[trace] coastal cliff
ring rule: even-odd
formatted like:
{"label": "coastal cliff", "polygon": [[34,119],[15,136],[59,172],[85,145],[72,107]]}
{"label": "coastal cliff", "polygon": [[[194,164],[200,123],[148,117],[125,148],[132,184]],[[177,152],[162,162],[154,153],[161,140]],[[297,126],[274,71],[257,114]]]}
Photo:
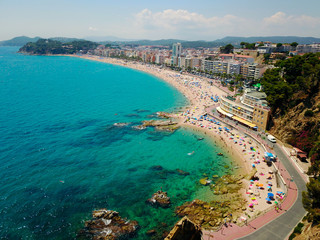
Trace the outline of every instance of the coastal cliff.
{"label": "coastal cliff", "polygon": [[[289,239],[319,239],[319,231],[318,230],[320,222],[320,203],[319,199],[320,189],[320,117],[320,53],[314,54],[310,53],[302,56],[296,56],[276,63],[275,68],[266,72],[261,82],[268,96],[267,100],[272,110],[270,132],[284,142],[305,151],[312,165],[308,168],[309,181],[306,186],[308,191],[302,192],[302,202],[304,207],[308,212],[305,218],[307,226],[303,232],[297,226]],[[296,237],[296,234],[301,234]]]}
{"label": "coastal cliff", "polygon": [[298,56],[277,62],[275,68],[267,71],[261,81],[267,96],[267,100],[272,110],[271,116],[270,133],[274,135],[284,142],[288,143],[310,154],[310,158],[314,148],[319,141],[320,94],[320,53],[316,54],[306,54],[302,56]]}
{"label": "coastal cliff", "polygon": [[[320,125],[319,118],[320,120],[320,92],[315,96],[311,98],[311,107],[306,107],[304,102],[302,102],[287,111],[284,115],[276,114],[273,120],[273,125],[270,131],[271,134],[277,137],[283,141],[291,144],[298,143],[297,138],[300,138],[302,134],[309,137],[316,135]],[[300,146],[302,148],[309,146]],[[307,148],[303,150],[308,150]]]}

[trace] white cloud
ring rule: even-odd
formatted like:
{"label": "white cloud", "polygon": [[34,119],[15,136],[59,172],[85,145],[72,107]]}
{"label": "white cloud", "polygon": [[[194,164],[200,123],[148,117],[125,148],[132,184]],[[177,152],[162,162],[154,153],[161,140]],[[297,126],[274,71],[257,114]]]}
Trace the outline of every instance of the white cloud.
{"label": "white cloud", "polygon": [[195,35],[210,35],[218,33],[219,36],[222,33],[228,32],[243,21],[245,19],[232,15],[226,15],[222,17],[205,17],[204,15],[189,11],[180,9],[176,10],[169,9],[153,13],[150,9],[145,9],[135,15],[136,27],[142,28],[142,30],[150,32],[159,33],[159,31],[168,34],[181,35],[187,32],[194,31]]}
{"label": "white cloud", "polygon": [[205,16],[201,14],[181,9],[176,10],[168,9],[157,12],[153,12],[148,9],[145,9],[134,15],[134,24],[130,30],[141,36],[154,39],[165,38],[200,39],[213,40],[219,37],[230,36],[258,36],[277,35],[316,36],[320,27],[320,18],[313,17],[305,15],[293,16],[280,11],[268,17],[257,19],[251,19],[250,16],[242,17],[229,14],[222,16]]}
{"label": "white cloud", "polygon": [[96,28],[91,26],[87,29],[90,31],[94,31],[94,32],[98,31],[98,28]]}
{"label": "white cloud", "polygon": [[263,20],[265,24],[271,25],[276,24],[283,24],[287,23],[290,19],[291,18],[289,15],[289,17],[283,12],[278,12],[273,15],[269,17],[265,18],[263,19],[265,20]]}
{"label": "white cloud", "polygon": [[312,27],[319,26],[320,24],[320,18],[317,18],[305,15],[296,16],[292,15],[287,15],[286,13],[282,12],[278,12],[273,15],[269,17],[263,19],[263,22],[267,25],[291,25],[291,26],[295,25],[308,27]]}
{"label": "white cloud", "polygon": [[320,27],[320,18],[303,15],[296,16],[294,15],[288,15],[283,12],[278,12],[273,15],[269,17],[264,18],[261,23],[261,28],[264,29],[266,34],[271,34],[276,35],[274,34],[284,35],[307,36],[318,36],[318,30]]}

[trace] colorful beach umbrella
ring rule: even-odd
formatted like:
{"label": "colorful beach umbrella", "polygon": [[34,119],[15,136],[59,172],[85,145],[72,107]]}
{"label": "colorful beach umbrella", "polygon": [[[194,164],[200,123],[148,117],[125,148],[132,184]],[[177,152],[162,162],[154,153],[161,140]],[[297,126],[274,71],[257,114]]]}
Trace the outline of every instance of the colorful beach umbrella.
{"label": "colorful beach umbrella", "polygon": [[268,197],[270,198],[274,197],[274,194],[272,193],[268,193]]}

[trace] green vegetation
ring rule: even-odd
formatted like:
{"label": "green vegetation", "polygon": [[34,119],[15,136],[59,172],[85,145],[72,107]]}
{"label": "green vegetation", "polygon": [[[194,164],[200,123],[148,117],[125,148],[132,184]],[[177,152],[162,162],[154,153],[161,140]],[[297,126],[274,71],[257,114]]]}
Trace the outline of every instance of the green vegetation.
{"label": "green vegetation", "polygon": [[292,42],[291,45],[294,49],[295,48],[298,46],[298,43],[296,42]]}
{"label": "green vegetation", "polygon": [[[261,80],[261,82],[267,95],[267,100],[273,111],[274,112],[279,109],[284,113],[287,109],[295,106],[302,102],[304,103],[306,107],[311,105],[310,102],[311,98],[316,94],[319,88],[320,70],[320,53],[314,54],[310,53],[302,56],[295,56],[289,59],[281,60],[276,63],[276,68],[268,70],[266,72]],[[305,92],[298,98],[293,96],[301,91]]]}
{"label": "green vegetation", "polygon": [[303,226],[304,226],[304,224],[300,222],[294,229],[293,233],[289,236],[289,240],[291,240],[295,238],[296,236],[296,234],[301,234]]}
{"label": "green vegetation", "polygon": [[303,206],[308,212],[307,218],[315,224],[320,223],[320,161],[320,121],[310,117],[316,115],[312,109],[317,109],[317,101],[315,100],[319,94],[320,84],[320,53],[314,54],[310,53],[302,56],[296,56],[292,58],[278,61],[275,68],[267,71],[261,81],[267,96],[267,100],[272,109],[273,115],[285,114],[289,110],[299,105],[300,109],[309,109],[304,112],[305,118],[306,116],[304,129],[300,132],[293,132],[292,137],[288,139],[288,143],[308,153],[311,161],[311,166],[308,171],[309,175],[313,176],[307,186],[307,191],[303,193]]}
{"label": "green vegetation", "polygon": [[242,48],[249,49],[255,49],[255,43],[241,42],[240,45]]}
{"label": "green vegetation", "polygon": [[67,43],[63,43],[59,41],[48,39],[40,39],[36,42],[30,42],[25,45],[21,48],[20,47],[19,52],[23,52],[25,53],[42,55],[49,54],[73,54],[79,52],[86,53],[90,50],[91,50],[95,49],[98,45],[99,44],[93,42],[81,40],[79,41],[74,41]]}
{"label": "green vegetation", "polygon": [[221,54],[222,53],[229,54],[229,53],[233,52],[234,46],[230,44],[225,45],[227,46],[220,47]]}
{"label": "green vegetation", "polygon": [[[316,224],[320,223],[320,197],[319,199],[320,193],[320,184],[319,179],[310,178],[310,182],[308,183],[307,184],[307,192],[303,192],[302,194],[303,198],[302,200],[304,208],[308,211],[308,221],[312,221]],[[319,170],[318,168],[317,171]]]}
{"label": "green vegetation", "polygon": [[305,117],[310,117],[314,116],[314,112],[311,110],[306,110],[304,114]]}

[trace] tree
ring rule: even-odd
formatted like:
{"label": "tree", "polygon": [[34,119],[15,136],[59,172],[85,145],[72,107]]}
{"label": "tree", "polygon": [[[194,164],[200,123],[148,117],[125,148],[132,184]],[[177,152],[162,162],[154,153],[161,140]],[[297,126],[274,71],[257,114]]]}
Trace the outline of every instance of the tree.
{"label": "tree", "polygon": [[290,44],[291,46],[292,47],[295,49],[298,45],[298,43],[297,42],[293,42]]}
{"label": "tree", "polygon": [[241,42],[240,45],[243,49],[244,47],[245,46],[249,43],[245,42]]}
{"label": "tree", "polygon": [[277,43],[276,47],[279,48],[284,44],[281,43]]}
{"label": "tree", "polygon": [[222,53],[229,54],[229,53],[233,52],[234,46],[232,44],[228,44],[225,46],[220,48],[220,52]]}
{"label": "tree", "polygon": [[307,188],[307,192],[302,192],[302,202],[304,207],[309,213],[308,217],[311,222],[312,220],[315,224],[320,222],[320,197],[319,199],[320,193],[320,182],[316,179],[310,178],[310,182],[306,184]]}
{"label": "tree", "polygon": [[255,43],[250,43],[252,44],[247,44],[246,47],[248,49],[255,49]]}

